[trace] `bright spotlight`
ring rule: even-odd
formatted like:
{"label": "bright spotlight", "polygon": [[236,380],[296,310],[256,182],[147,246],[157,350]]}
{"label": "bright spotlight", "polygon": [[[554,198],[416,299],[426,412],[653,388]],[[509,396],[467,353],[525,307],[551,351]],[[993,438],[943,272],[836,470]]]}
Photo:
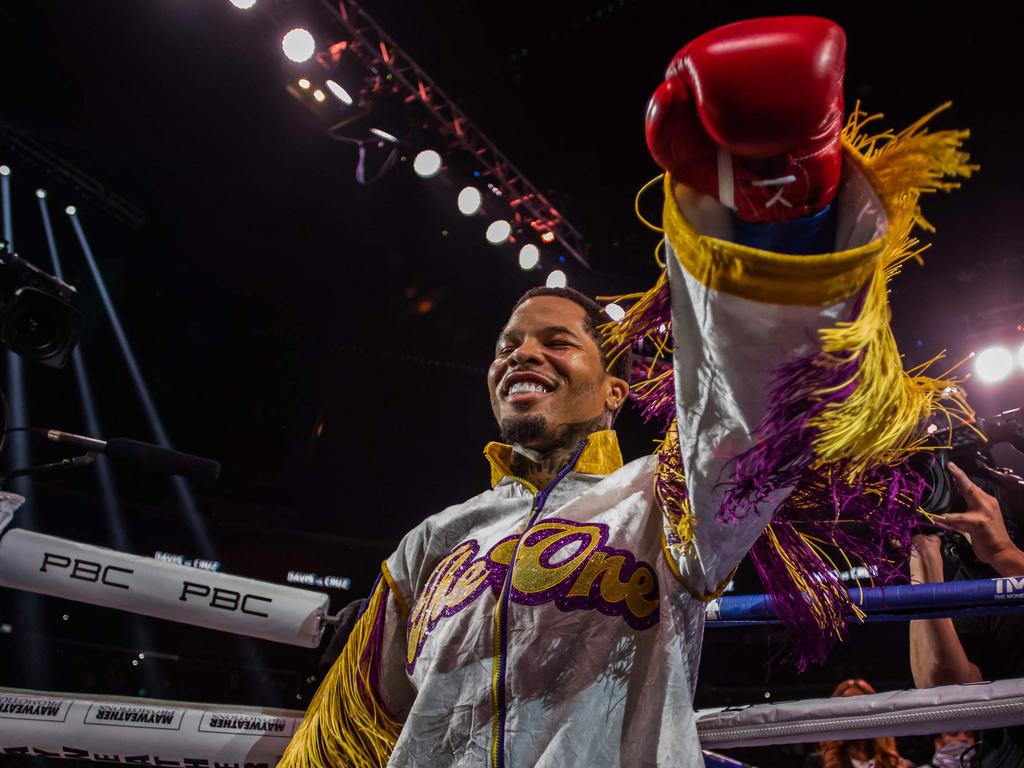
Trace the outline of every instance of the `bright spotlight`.
{"label": "bright spotlight", "polygon": [[1018,352],[1017,356],[1018,362],[1021,368],[1024,368],[1024,345],[1022,345]]}
{"label": "bright spotlight", "polygon": [[540,253],[538,247],[533,244],[527,243],[520,249],[519,256],[519,264],[522,269],[526,270],[530,270],[538,265],[540,258]]}
{"label": "bright spotlight", "polygon": [[546,286],[550,288],[563,288],[567,286],[567,278],[565,274],[562,270],[553,270],[548,276],[546,282]]}
{"label": "bright spotlight", "polygon": [[297,83],[301,89],[306,90],[310,88],[311,84],[310,80],[304,77],[298,80]]}
{"label": "bright spotlight", "polygon": [[441,168],[442,163],[442,159],[439,153],[431,149],[427,149],[419,152],[415,157],[413,163],[413,168],[417,175],[423,178],[429,178],[437,175]]}
{"label": "bright spotlight", "polygon": [[397,137],[379,128],[371,128],[369,132],[381,139],[398,145],[399,141]]}
{"label": "bright spotlight", "polygon": [[230,0],[231,4],[240,9],[245,10],[251,9],[255,4],[256,0]]}
{"label": "bright spotlight", "polygon": [[66,206],[65,212],[67,215],[72,216],[76,215],[77,211],[76,207],[72,205]]}
{"label": "bright spotlight", "polygon": [[286,33],[282,40],[282,48],[287,58],[297,63],[305,62],[313,56],[316,48],[314,39],[310,32],[301,28],[295,28]]}
{"label": "bright spotlight", "polygon": [[1011,373],[1014,363],[1011,353],[1005,347],[993,347],[980,352],[975,359],[975,372],[983,381],[992,383],[997,382],[1005,378]]}
{"label": "bright spotlight", "polygon": [[605,312],[613,321],[618,322],[622,320],[625,315],[625,311],[622,307],[615,303],[610,303],[604,308]]}
{"label": "bright spotlight", "polygon": [[328,79],[325,84],[326,88],[340,101],[349,106],[353,105],[354,100],[350,94],[339,84],[333,80]]}
{"label": "bright spotlight", "polygon": [[488,226],[485,236],[488,242],[495,245],[499,245],[507,241],[511,233],[511,226],[508,221],[499,219],[493,222]]}
{"label": "bright spotlight", "polygon": [[552,242],[556,239],[554,233],[550,232],[545,232],[541,237],[542,242],[547,244]]}
{"label": "bright spotlight", "polygon": [[322,90],[316,89],[313,93],[314,98],[317,102],[322,103],[326,98],[326,96]]}
{"label": "bright spotlight", "polygon": [[35,194],[36,194],[37,198],[42,199],[46,198],[47,194],[45,190],[40,188],[36,190]]}
{"label": "bright spotlight", "polygon": [[7,176],[11,174],[11,169],[6,165],[0,165],[0,175]]}
{"label": "bright spotlight", "polygon": [[459,211],[463,214],[468,216],[476,214],[480,209],[482,201],[482,196],[479,190],[475,187],[471,186],[467,186],[460,191],[457,201]]}

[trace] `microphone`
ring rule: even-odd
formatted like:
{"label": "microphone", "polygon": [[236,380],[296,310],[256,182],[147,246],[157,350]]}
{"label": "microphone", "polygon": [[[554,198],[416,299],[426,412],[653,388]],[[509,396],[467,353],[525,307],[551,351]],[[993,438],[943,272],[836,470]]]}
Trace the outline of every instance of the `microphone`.
{"label": "microphone", "polygon": [[185,477],[201,482],[213,482],[218,478],[220,470],[220,462],[147,443],[126,438],[113,438],[107,441],[57,430],[33,429],[53,442],[73,445],[95,453],[104,453],[113,459],[135,464],[156,471]]}

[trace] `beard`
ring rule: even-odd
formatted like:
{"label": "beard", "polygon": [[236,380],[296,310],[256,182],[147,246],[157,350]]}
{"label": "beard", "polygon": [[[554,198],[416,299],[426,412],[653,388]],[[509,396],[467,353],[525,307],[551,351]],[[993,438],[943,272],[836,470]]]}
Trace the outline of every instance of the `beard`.
{"label": "beard", "polygon": [[526,447],[536,447],[536,443],[547,436],[548,426],[544,416],[536,415],[526,415],[517,417],[508,417],[502,420],[500,424],[501,438],[503,442],[513,445],[520,445]]}

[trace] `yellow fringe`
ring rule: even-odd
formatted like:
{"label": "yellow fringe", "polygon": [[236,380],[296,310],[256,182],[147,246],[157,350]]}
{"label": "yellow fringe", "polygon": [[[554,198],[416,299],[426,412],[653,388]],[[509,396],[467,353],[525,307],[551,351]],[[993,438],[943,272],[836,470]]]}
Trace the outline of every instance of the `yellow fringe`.
{"label": "yellow fringe", "polygon": [[658,465],[654,488],[654,494],[656,503],[668,520],[675,535],[676,540],[667,544],[670,549],[678,549],[685,553],[691,550],[695,527],[695,520],[688,498],[680,451],[677,423],[674,419],[665,436],[656,450]]}
{"label": "yellow fringe", "polygon": [[870,279],[858,318],[821,331],[823,352],[833,365],[857,359],[856,386],[845,400],[829,405],[809,423],[818,430],[814,448],[819,466],[845,460],[849,476],[856,477],[873,465],[900,463],[923,444],[922,421],[935,410],[945,413],[947,418],[967,421],[973,416],[957,380],[923,375],[924,366],[906,373],[890,325],[891,314],[887,298],[887,284],[909,258],[918,259],[925,246],[910,234],[916,225],[933,232],[933,228],[922,215],[919,204],[921,194],[956,189],[960,184],[945,177],[969,177],[978,167],[967,163],[968,155],[960,150],[968,131],[927,132],[926,123],[949,106],[948,102],[897,134],[887,131],[868,136],[863,128],[880,116],[868,116],[857,107],[844,129],[843,139],[853,159],[863,166],[886,207],[889,228],[885,248]]}
{"label": "yellow fringe", "polygon": [[[845,625],[845,615],[833,606],[842,606],[848,595],[843,588],[830,580],[813,578],[817,570],[824,571],[831,568],[836,571],[834,563],[819,546],[805,534],[797,533],[814,555],[820,565],[814,572],[805,572],[790,558],[789,554],[779,541],[774,527],[770,524],[763,533],[767,544],[785,568],[794,585],[804,596],[808,603],[815,625],[824,636],[831,636],[837,641],[842,639],[842,629]],[[823,589],[833,594],[833,602],[828,602],[821,599]],[[862,619],[864,615],[860,608],[854,604],[853,609],[858,619]]]}
{"label": "yellow fringe", "polygon": [[662,234],[664,230],[651,222],[643,215],[640,209],[640,204],[641,198],[648,190],[661,182],[665,174],[660,174],[644,184],[636,194],[634,202],[634,211],[637,217],[642,224],[649,229],[657,233]]}
{"label": "yellow fringe", "polygon": [[378,662],[371,638],[379,613],[385,610],[388,591],[386,584],[380,580],[364,612],[356,624],[341,654],[319,687],[299,727],[278,764],[278,768],[378,768],[387,764],[402,726],[390,717],[379,701],[370,681],[371,671]]}

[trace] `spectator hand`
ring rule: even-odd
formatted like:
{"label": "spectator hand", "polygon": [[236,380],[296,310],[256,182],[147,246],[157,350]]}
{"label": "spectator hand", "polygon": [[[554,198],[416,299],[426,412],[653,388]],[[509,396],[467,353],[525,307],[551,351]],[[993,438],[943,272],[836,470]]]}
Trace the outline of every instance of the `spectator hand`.
{"label": "spectator hand", "polygon": [[913,547],[910,562],[910,569],[911,583],[934,583],[943,581],[943,563],[940,538],[934,534],[916,534],[913,538]]}

